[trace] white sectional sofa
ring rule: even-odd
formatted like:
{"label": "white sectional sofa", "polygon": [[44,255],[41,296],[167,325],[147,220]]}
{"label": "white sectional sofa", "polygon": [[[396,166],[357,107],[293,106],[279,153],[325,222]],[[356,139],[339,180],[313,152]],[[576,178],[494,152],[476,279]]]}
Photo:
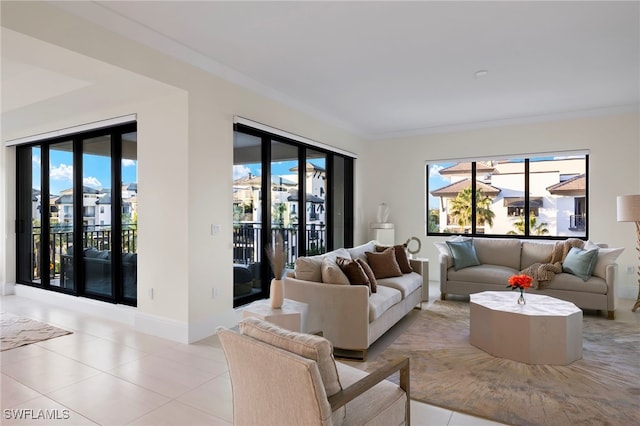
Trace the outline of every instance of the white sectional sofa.
{"label": "white sectional sofa", "polygon": [[[472,238],[479,265],[455,268],[453,256],[444,243],[435,243],[440,252],[440,278],[441,300],[445,299],[447,295],[468,295],[486,290],[501,291],[511,291],[506,287],[509,277],[536,263],[544,263],[552,253],[556,241],[531,241],[515,239],[487,238]],[[607,311],[609,319],[615,319],[615,283],[617,268],[615,261],[623,249],[608,248],[604,245],[599,245],[597,261],[591,275],[585,279],[568,272],[559,273],[540,290],[532,288],[526,291],[535,294],[543,294],[571,302],[583,309]],[[586,243],[591,247],[596,247],[591,243]]]}
{"label": "white sectional sofa", "polygon": [[284,292],[285,298],[307,303],[309,307],[307,325],[309,331],[319,331],[338,349],[357,354],[355,358],[366,358],[366,349],[416,306],[428,300],[428,265],[419,260],[409,259],[414,272],[404,273],[400,276],[377,279],[377,291],[373,294],[367,285],[351,285],[343,279],[332,278],[328,264],[340,257],[350,259],[360,259],[367,260],[366,252],[376,252],[376,242],[372,241],[356,247],[347,249],[342,248],[317,256],[301,257],[296,260],[295,269],[286,275],[284,281]]}

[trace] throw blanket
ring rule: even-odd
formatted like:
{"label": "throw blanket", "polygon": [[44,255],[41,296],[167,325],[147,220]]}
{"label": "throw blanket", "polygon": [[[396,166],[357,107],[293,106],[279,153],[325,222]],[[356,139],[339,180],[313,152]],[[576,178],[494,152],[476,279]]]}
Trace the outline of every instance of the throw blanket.
{"label": "throw blanket", "polygon": [[555,276],[557,274],[562,272],[562,265],[570,249],[573,247],[583,248],[584,244],[583,240],[572,238],[566,239],[568,240],[556,242],[553,249],[552,254],[541,263],[535,263],[521,271],[520,273],[528,275],[533,278],[532,286],[538,289],[544,289]]}

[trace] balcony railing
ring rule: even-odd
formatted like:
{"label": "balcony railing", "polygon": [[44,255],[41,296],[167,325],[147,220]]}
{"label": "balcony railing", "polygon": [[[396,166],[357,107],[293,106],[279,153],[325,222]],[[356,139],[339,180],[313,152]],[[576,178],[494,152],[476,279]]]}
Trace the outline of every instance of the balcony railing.
{"label": "balcony railing", "polygon": [[570,222],[569,229],[573,231],[585,231],[586,227],[586,215],[571,215],[570,218]]}
{"label": "balcony railing", "polygon": [[[68,226],[63,228],[53,229],[49,234],[49,257],[50,261],[49,270],[50,279],[59,279],[62,267],[61,256],[71,254],[73,245],[73,233]],[[82,234],[83,248],[95,248],[96,250],[105,251],[111,250],[112,242],[110,227],[96,226],[86,226]],[[33,281],[41,280],[40,261],[41,257],[44,253],[41,247],[41,227],[32,227],[32,233],[33,265],[32,269],[34,272]],[[137,253],[137,225],[133,224],[129,224],[121,231],[122,253]]]}
{"label": "balcony railing", "polygon": [[[261,249],[265,244],[261,239],[262,224],[258,222],[244,222],[234,224],[233,235],[233,255],[234,263],[239,264],[249,264],[256,263],[261,261]],[[272,242],[275,238],[276,233],[282,232],[286,255],[287,263],[287,267],[293,267],[299,253],[298,242],[298,234],[299,230],[296,226],[292,227],[272,228]],[[324,224],[320,225],[310,224],[305,231],[306,235],[306,255],[312,255],[326,252],[326,228]]]}

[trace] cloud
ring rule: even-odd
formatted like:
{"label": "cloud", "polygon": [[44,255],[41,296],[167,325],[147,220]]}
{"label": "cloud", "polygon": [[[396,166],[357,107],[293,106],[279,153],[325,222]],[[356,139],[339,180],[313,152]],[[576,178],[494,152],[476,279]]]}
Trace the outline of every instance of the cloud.
{"label": "cloud", "polygon": [[129,167],[134,166],[136,165],[136,161],[131,159],[122,159],[122,166],[125,167]]}
{"label": "cloud", "polygon": [[39,167],[40,167],[41,163],[41,157],[39,156],[34,156],[36,155],[32,156],[32,162]]}
{"label": "cloud", "polygon": [[65,181],[72,182],[73,172],[73,166],[62,163],[56,167],[52,167],[50,170],[50,178],[53,180]]}
{"label": "cloud", "polygon": [[250,168],[247,167],[242,165],[234,165],[233,168],[233,180],[235,180],[246,176],[251,172]]}
{"label": "cloud", "polygon": [[94,177],[88,176],[90,177],[83,178],[83,185],[92,187],[97,188],[101,188],[102,186],[101,182],[95,177]]}
{"label": "cloud", "polygon": [[440,171],[445,167],[438,165],[434,165],[429,167],[429,176],[431,177],[438,176],[440,175]]}

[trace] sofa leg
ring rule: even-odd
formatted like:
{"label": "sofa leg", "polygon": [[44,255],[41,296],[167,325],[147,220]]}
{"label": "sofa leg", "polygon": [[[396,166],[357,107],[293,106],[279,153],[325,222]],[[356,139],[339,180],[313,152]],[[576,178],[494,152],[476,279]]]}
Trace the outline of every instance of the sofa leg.
{"label": "sofa leg", "polygon": [[336,359],[340,359],[360,361],[366,361],[367,355],[367,349],[359,350],[351,350],[336,348],[334,348],[334,356]]}
{"label": "sofa leg", "polygon": [[615,318],[615,311],[608,311],[607,318],[610,320],[614,320]]}
{"label": "sofa leg", "polygon": [[441,293],[441,300],[444,300],[442,301],[446,300],[446,293]]}

